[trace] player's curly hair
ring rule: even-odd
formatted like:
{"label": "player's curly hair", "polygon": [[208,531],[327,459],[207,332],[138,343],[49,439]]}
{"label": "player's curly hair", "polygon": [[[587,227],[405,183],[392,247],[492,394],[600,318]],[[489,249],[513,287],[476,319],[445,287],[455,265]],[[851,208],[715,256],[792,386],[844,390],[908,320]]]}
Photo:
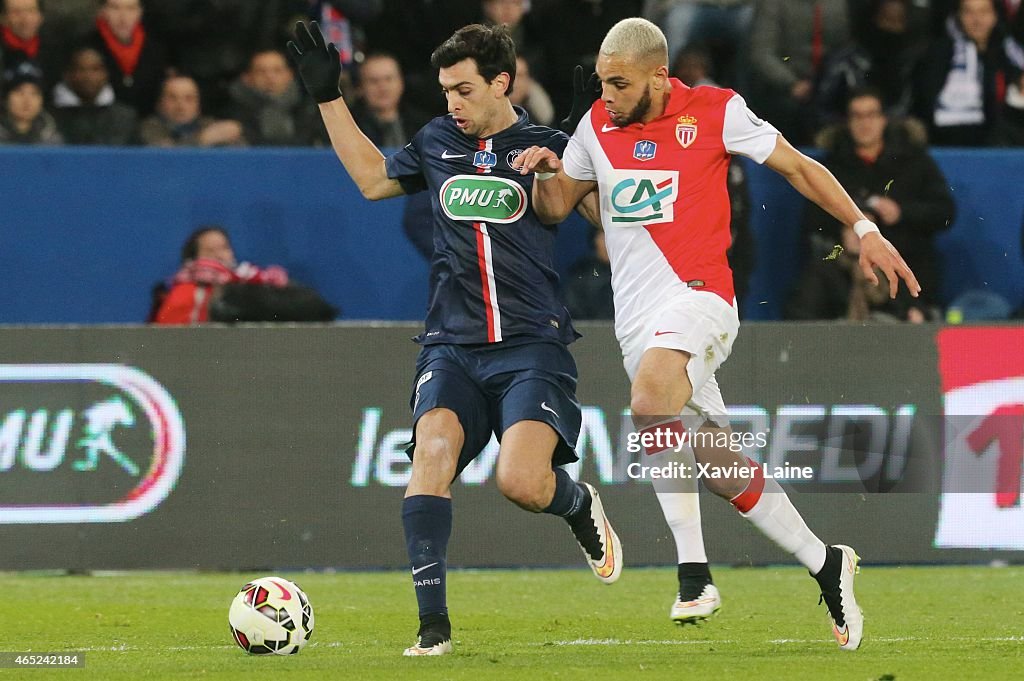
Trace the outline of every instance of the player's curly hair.
{"label": "player's curly hair", "polygon": [[507,73],[509,77],[509,84],[505,94],[512,95],[516,72],[516,55],[515,44],[505,26],[493,25],[472,24],[458,30],[431,54],[431,65],[437,69],[450,67],[467,58],[473,59],[481,76],[489,84],[499,73]]}

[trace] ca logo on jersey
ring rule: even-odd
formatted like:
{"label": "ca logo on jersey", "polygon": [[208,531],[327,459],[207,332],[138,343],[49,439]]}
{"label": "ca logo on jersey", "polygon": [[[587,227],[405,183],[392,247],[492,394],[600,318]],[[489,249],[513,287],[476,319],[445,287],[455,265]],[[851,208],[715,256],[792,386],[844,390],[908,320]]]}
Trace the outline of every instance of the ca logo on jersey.
{"label": "ca logo on jersey", "polygon": [[476,175],[457,175],[448,179],[440,188],[440,200],[442,208],[447,216],[453,220],[480,221],[498,224],[505,224],[515,222],[524,214],[527,204],[526,193],[520,184],[500,177],[483,177]]}
{"label": "ca logo on jersey", "polygon": [[678,195],[678,171],[649,171],[615,170],[612,174],[613,180],[610,195],[611,219],[612,223],[635,223],[658,224],[672,221],[674,203]]}

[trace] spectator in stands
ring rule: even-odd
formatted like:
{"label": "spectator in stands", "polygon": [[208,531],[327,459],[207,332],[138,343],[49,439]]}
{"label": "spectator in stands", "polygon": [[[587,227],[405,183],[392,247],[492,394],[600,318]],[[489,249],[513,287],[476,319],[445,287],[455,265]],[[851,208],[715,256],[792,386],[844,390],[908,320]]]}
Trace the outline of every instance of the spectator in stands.
{"label": "spectator in stands", "polygon": [[[735,64],[737,56],[744,52],[754,13],[755,0],[646,0],[643,15],[664,29],[669,49],[670,63],[674,63],[683,49],[698,44],[720,56],[719,63],[726,62]],[[729,82],[736,82],[734,76]]]}
{"label": "spectator in stands", "polygon": [[343,67],[342,80],[350,83],[355,65],[360,62],[366,50],[365,24],[379,17],[384,7],[384,0],[306,0],[310,6],[309,17],[317,21],[328,42],[332,43],[338,48]]}
{"label": "spectator in stands", "polygon": [[328,321],[336,317],[337,311],[311,289],[291,283],[286,271],[277,265],[261,269],[245,262],[238,264],[227,232],[218,225],[205,225],[189,235],[182,249],[182,267],[168,283],[162,283],[153,290],[153,304],[149,321],[158,324],[195,324],[210,321]]}
{"label": "spectator in stands", "polygon": [[126,145],[135,142],[139,118],[132,108],[117,101],[102,56],[96,48],[87,45],[76,48],[71,52],[62,82],[58,83],[53,92],[54,115],[59,129],[66,143],[80,145]]}
{"label": "spectator in stands", "polygon": [[437,70],[430,67],[430,56],[433,50],[462,26],[472,23],[479,17],[480,3],[466,0],[384,0],[380,15],[366,25],[367,44],[382,49],[387,49],[399,62],[405,85],[405,89],[413,101],[436,115],[445,113],[445,102],[437,82]]}
{"label": "spectator in stands", "polygon": [[1009,37],[1005,23],[1000,19],[995,0],[960,0],[955,14],[947,24],[947,34],[935,40],[921,63],[915,78],[915,113],[929,125],[931,142],[936,145],[981,146],[1004,142],[1007,136],[1006,84],[1013,84],[1017,93],[1023,89],[1024,49]]}
{"label": "spectator in stands", "polygon": [[360,96],[352,108],[352,114],[361,130],[379,147],[403,147],[419,129],[429,121],[432,116],[404,100],[404,82],[397,58],[387,53],[370,53],[359,67],[358,76]]}
{"label": "spectator in stands", "polygon": [[61,144],[63,140],[51,115],[45,111],[43,105],[42,74],[32,62],[23,62],[12,69],[5,72],[1,90],[4,94],[2,111],[0,111],[0,144],[37,144],[50,145]]}
{"label": "spectator in stands", "polygon": [[233,120],[217,120],[202,114],[199,87],[192,78],[185,76],[173,76],[164,81],[155,114],[143,121],[140,130],[141,141],[144,145],[165,147],[186,146],[212,147],[219,146],[238,146],[246,144],[241,124]]}
{"label": "spectator in stands", "polygon": [[[1006,126],[1000,141],[1005,144],[1016,146],[1024,146],[1024,75],[1017,82],[1008,84],[1006,96]],[[1012,37],[1018,46],[1024,47],[1024,6],[1020,0],[1005,0],[1005,5],[1009,22],[1009,29]]]}
{"label": "spectator in stands", "polygon": [[516,75],[513,92],[508,96],[512,104],[524,108],[533,123],[549,126],[554,122],[555,113],[551,98],[543,87],[537,81],[532,78],[528,62],[520,54],[516,61]]}
{"label": "spectator in stands", "polygon": [[252,145],[307,146],[326,142],[326,131],[316,108],[298,87],[291,67],[283,53],[275,49],[257,51],[251,57],[248,68],[230,88],[231,99],[234,104],[232,118],[241,122],[246,140]]}
{"label": "spectator in stands", "polygon": [[816,89],[815,102],[823,120],[837,121],[845,118],[847,101],[854,90],[869,85],[878,88],[883,95],[886,113],[891,116],[904,116],[909,113],[912,101],[912,78],[914,70],[927,46],[926,22],[919,19],[916,28],[911,22],[913,8],[910,0],[872,0],[863,7],[869,18],[858,31],[856,43],[835,52],[827,59]]}
{"label": "spectator in stands", "polygon": [[599,46],[608,30],[621,19],[639,16],[644,0],[561,0],[556,2],[535,2],[524,20],[530,29],[531,43],[543,52],[542,57],[530,59],[534,78],[544,86],[555,106],[555,121],[565,119],[571,110],[573,90],[573,74],[576,65],[583,65],[586,74],[593,72]]}
{"label": "spectator in stands", "polygon": [[938,7],[948,0],[907,0],[904,4],[906,10],[898,10],[905,18],[895,16],[897,10],[893,8],[880,8],[881,0],[848,0],[851,27],[854,37],[858,42],[862,42],[866,32],[870,31],[873,24],[879,23],[877,15],[879,10],[890,15],[886,22],[890,25],[897,19],[906,24],[906,30],[910,35],[926,39],[931,34],[933,18],[937,11],[949,13],[947,7]]}
{"label": "spectator in stands", "polygon": [[162,291],[158,288],[154,296],[155,313],[151,314],[151,321],[160,324],[193,324],[210,321],[210,305],[213,298],[220,295],[223,286],[229,283],[242,282],[281,287],[288,283],[287,271],[274,265],[262,271],[247,263],[238,264],[227,232],[219,226],[209,225],[201,227],[191,234],[184,244],[182,252],[182,267]]}
{"label": "spectator in stands", "polygon": [[572,317],[578,320],[614,320],[614,307],[611,280],[611,267],[605,243],[605,235],[603,229],[591,227],[592,252],[572,265],[567,276],[564,293],[564,302]]}
{"label": "spectator in stands", "polygon": [[680,50],[673,64],[671,75],[678,78],[684,83],[691,87],[698,87],[703,85],[718,86],[712,75],[712,61],[710,53],[703,47],[699,45],[691,45]]}
{"label": "spectator in stands", "polygon": [[56,41],[54,35],[43,30],[44,18],[41,0],[0,0],[0,72],[16,68],[21,62],[30,61],[43,73],[44,94],[57,79],[61,66],[61,58],[56,48]]}
{"label": "spectator in stands", "polygon": [[530,9],[530,3],[526,0],[481,0],[481,23],[500,25],[505,25],[513,39],[517,54],[533,60],[539,56],[539,51],[532,41],[532,37],[524,20]]}
{"label": "spectator in stands", "polygon": [[811,104],[814,93],[814,86],[830,51],[844,47],[850,38],[847,0],[759,0],[752,25],[757,28],[751,33],[751,93],[755,110],[773,122],[793,144],[805,144],[809,142],[817,125],[816,114]]}
{"label": "spectator in stands", "polygon": [[[927,152],[922,126],[916,122],[889,121],[884,112],[881,93],[877,89],[865,88],[854,93],[849,102],[847,124],[822,132],[820,143],[827,153],[824,162],[869,218],[879,224],[916,274],[923,289],[918,299],[897,299],[897,308],[881,306],[900,318],[920,320],[934,318],[941,278],[934,243],[935,235],[948,227],[954,218],[955,206],[945,177]],[[788,316],[798,319],[825,319],[846,316],[851,294],[855,305],[874,307],[872,294],[865,293],[859,267],[845,259],[826,259],[837,243],[852,257],[858,253],[858,240],[849,227],[844,226],[812,204],[805,213],[805,230],[810,242],[811,263],[791,302]]]}
{"label": "spectator in stands", "polygon": [[253,50],[279,47],[286,42],[286,24],[294,18],[297,8],[306,9],[309,5],[302,0],[146,0],[147,27],[159,33],[170,50],[170,63],[177,73],[188,74],[199,86],[205,111],[215,116],[225,116],[232,105],[227,92],[231,84],[245,69]]}
{"label": "spectator in stands", "polygon": [[152,114],[167,70],[168,60],[166,47],[143,26],[143,6],[141,0],[103,0],[96,21],[96,29],[89,36],[90,42],[102,53],[117,100],[132,106],[142,118]]}

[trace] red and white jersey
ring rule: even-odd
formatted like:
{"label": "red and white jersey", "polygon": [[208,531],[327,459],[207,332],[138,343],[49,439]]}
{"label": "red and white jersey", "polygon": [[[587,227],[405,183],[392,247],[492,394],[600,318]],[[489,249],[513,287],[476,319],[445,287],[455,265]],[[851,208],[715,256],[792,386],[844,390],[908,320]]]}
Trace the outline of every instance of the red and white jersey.
{"label": "red and white jersey", "polygon": [[617,128],[599,99],[580,122],[563,155],[564,172],[573,179],[598,182],[603,224],[612,271],[617,333],[620,340],[640,329],[649,314],[668,298],[689,288],[713,292],[731,305],[734,301],[734,285],[726,254],[730,244],[730,202],[726,183],[731,154],[743,154],[762,164],[774,150],[779,131],[754,115],[735,91],[706,86],[691,88],[672,78],[672,89],[664,113],[654,121]]}

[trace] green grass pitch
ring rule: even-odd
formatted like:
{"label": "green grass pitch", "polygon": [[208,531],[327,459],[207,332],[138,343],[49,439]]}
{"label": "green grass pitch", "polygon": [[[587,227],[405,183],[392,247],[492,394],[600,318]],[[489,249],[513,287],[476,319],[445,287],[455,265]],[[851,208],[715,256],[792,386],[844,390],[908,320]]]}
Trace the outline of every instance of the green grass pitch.
{"label": "green grass pitch", "polygon": [[352,679],[356,680],[507,679],[629,679],[855,679],[1024,679],[1024,567],[865,567],[857,581],[858,596],[866,615],[865,641],[855,653],[840,652],[832,640],[824,606],[818,606],[814,582],[799,568],[716,569],[715,576],[725,601],[721,613],[702,625],[679,628],[667,620],[675,576],[673,569],[627,569],[617,585],[600,585],[587,570],[510,570],[454,571],[449,575],[449,598],[456,653],[447,657],[407,659],[400,652],[413,641],[416,623],[414,597],[408,572],[313,574],[281,573],[302,585],[315,608],[316,626],[311,642],[297,657],[249,657],[232,643],[227,624],[227,607],[239,587],[256,574],[128,573],[104,576],[5,575],[3,650],[46,652],[85,650],[86,669],[0,670],[0,678],[53,679]]}

